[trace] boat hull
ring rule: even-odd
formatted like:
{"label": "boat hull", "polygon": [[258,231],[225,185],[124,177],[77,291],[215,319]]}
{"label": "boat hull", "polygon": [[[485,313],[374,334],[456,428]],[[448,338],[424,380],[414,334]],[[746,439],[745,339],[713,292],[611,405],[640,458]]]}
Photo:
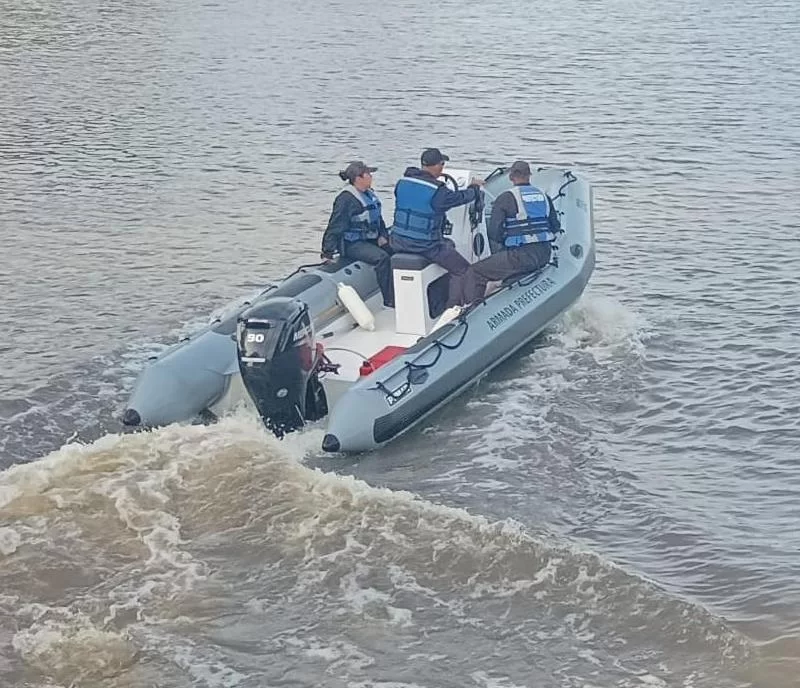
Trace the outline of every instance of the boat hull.
{"label": "boat hull", "polygon": [[[561,204],[562,224],[566,229],[558,240],[557,263],[505,285],[498,291],[461,314],[458,319],[431,334],[392,362],[355,384],[343,395],[331,412],[323,447],[326,451],[359,452],[374,450],[412,428],[430,414],[477,381],[532,340],[576,301],[584,291],[595,266],[594,232],[592,221],[592,190],[584,180],[575,179],[566,190]],[[554,170],[537,178],[534,183],[548,189],[557,188],[563,177]]]}
{"label": "boat hull", "polygon": [[[238,403],[250,400],[241,379],[235,335],[238,320],[244,313],[275,297],[292,297],[306,303],[318,341],[333,361],[319,377],[327,394],[328,415],[323,450],[333,452],[363,452],[373,450],[405,433],[531,341],[576,301],[586,287],[595,265],[592,194],[589,183],[567,171],[539,169],[530,182],[556,199],[563,229],[554,246],[557,259],[536,273],[511,280],[489,296],[463,311],[456,319],[423,337],[398,333],[392,312],[381,311],[381,299],[373,267],[356,261],[302,267],[280,283],[268,287],[255,298],[232,307],[224,316],[152,361],[141,374],[125,412],[125,422],[131,425],[154,426],[223,414]],[[385,324],[380,332],[362,332],[336,292],[341,283],[350,285]],[[463,209],[461,244],[473,246],[473,260],[484,256],[485,222],[471,229]],[[389,346],[405,351],[366,376],[358,366],[370,355]],[[511,185],[507,175],[500,173],[486,183],[487,217],[493,200]],[[350,344],[356,334],[357,346]]]}
{"label": "boat hull", "polygon": [[212,324],[172,347],[151,361],[142,372],[128,401],[123,420],[127,425],[153,427],[202,418],[208,414],[221,415],[246,398],[240,377],[235,337],[236,321],[241,314],[263,301],[280,296],[296,297],[306,303],[316,328],[322,327],[345,314],[345,309],[336,297],[336,285],[340,282],[352,285],[363,299],[368,299],[379,291],[373,268],[357,262],[342,261],[335,264],[303,267],[277,285],[272,285],[252,300],[237,304]]}

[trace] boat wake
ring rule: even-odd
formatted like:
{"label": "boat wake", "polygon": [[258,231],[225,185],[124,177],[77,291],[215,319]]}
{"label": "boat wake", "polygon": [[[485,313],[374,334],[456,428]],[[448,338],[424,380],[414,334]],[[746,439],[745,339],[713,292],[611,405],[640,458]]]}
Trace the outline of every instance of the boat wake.
{"label": "boat wake", "polygon": [[[320,431],[303,432],[279,443],[254,418],[235,415],[212,426],[172,426],[151,432],[106,436],[88,445],[71,444],[34,463],[15,466],[0,475],[0,659],[7,685],[47,685],[162,685],[257,686],[289,677],[296,683],[336,685],[642,685],[733,686],[733,673],[750,655],[748,643],[719,619],[557,536],[531,532],[513,520],[492,521],[464,510],[437,505],[407,492],[372,487],[356,479],[309,468],[302,461],[318,446]],[[484,654],[464,649],[485,646]]]}

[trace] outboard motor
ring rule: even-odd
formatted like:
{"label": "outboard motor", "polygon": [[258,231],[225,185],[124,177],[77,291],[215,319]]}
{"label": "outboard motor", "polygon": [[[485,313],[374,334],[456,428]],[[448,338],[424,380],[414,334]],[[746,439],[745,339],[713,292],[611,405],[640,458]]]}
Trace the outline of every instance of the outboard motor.
{"label": "outboard motor", "polygon": [[237,355],[243,383],[267,428],[280,438],[287,433],[303,427],[306,421],[316,420],[328,414],[324,391],[317,375],[321,356],[316,346],[313,329],[307,305],[296,299],[285,297],[275,297],[244,312],[237,320]]}

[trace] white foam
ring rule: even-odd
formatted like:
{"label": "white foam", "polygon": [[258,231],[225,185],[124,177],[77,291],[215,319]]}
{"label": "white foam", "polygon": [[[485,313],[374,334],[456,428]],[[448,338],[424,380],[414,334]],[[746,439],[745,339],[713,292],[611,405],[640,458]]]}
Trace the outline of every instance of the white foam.
{"label": "white foam", "polygon": [[[475,469],[490,470],[506,474],[529,462],[529,456],[518,456],[514,449],[535,439],[539,447],[547,451],[549,440],[562,435],[562,402],[572,398],[584,380],[600,367],[629,365],[643,354],[646,335],[646,325],[643,319],[618,302],[610,298],[586,295],[548,330],[544,342],[514,364],[516,374],[512,377],[507,373],[489,379],[467,402],[471,417],[481,416],[483,423],[442,430],[449,436],[469,441],[469,463],[461,463],[449,473],[438,477],[434,481],[451,483],[453,478]],[[503,492],[504,486],[489,484],[488,489],[493,492]]]}
{"label": "white foam", "polygon": [[410,627],[414,625],[412,611],[406,608],[397,607],[389,605],[386,608],[389,615],[389,619],[392,624],[400,626],[404,628]]}
{"label": "white foam", "polygon": [[0,473],[0,508],[6,507],[15,499],[42,494],[51,488],[61,486],[71,477],[86,475],[88,483],[92,475],[101,477],[119,475],[128,470],[159,468],[175,459],[172,471],[175,478],[180,480],[180,470],[189,468],[191,464],[214,461],[215,449],[220,449],[238,438],[263,444],[265,437],[263,427],[244,414],[226,419],[226,425],[208,426],[174,424],[154,431],[129,434],[108,434],[89,444],[76,442],[70,443],[36,461],[12,466]]}
{"label": "white foam", "polygon": [[500,677],[490,676],[487,672],[481,671],[477,671],[470,674],[475,683],[486,688],[531,688],[527,686],[514,683],[507,677]]}
{"label": "white foam", "polygon": [[8,556],[16,552],[21,542],[21,536],[17,531],[9,527],[0,527],[0,555]]}
{"label": "white foam", "polygon": [[13,638],[12,645],[28,664],[35,667],[45,675],[72,685],[77,685],[91,679],[107,678],[116,675],[131,665],[136,658],[136,649],[125,635],[96,628],[85,614],[62,613],[60,618],[48,618],[34,623],[31,627],[16,633]]}
{"label": "white foam", "polygon": [[340,583],[340,588],[343,594],[343,598],[347,602],[359,613],[363,613],[367,607],[376,604],[383,607],[391,600],[390,596],[371,587],[363,587],[358,583],[358,578],[366,574],[368,570],[363,565],[357,564],[355,570],[343,577]]}
{"label": "white foam", "polygon": [[309,648],[305,650],[306,656],[312,659],[320,659],[324,661],[331,662],[341,657],[340,651],[333,647],[320,647],[318,648]]}
{"label": "white foam", "polygon": [[348,682],[347,684],[348,688],[426,688],[426,686],[422,684],[391,681],[381,681],[368,681]]}
{"label": "white foam", "polygon": [[234,688],[247,680],[247,676],[228,666],[223,659],[203,656],[208,653],[208,648],[196,648],[194,644],[186,639],[181,639],[180,644],[176,644],[175,636],[171,636],[169,642],[173,661],[191,677],[202,685],[212,688]]}
{"label": "white foam", "polygon": [[369,614],[373,618],[384,615],[391,624],[403,627],[413,626],[413,615],[411,610],[390,604],[393,596],[370,586],[362,586],[358,579],[368,574],[369,570],[365,565],[358,563],[353,571],[347,574],[340,580],[340,588],[345,602],[358,614]]}
{"label": "white foam", "polygon": [[328,663],[326,674],[347,673],[351,671],[360,671],[375,664],[375,658],[366,654],[355,645],[345,640],[337,639],[326,642],[313,635],[305,638],[291,637],[285,637],[281,639],[281,643],[290,648],[299,649],[305,658]]}
{"label": "white foam", "polygon": [[632,351],[640,355],[644,349],[644,342],[648,335],[648,323],[643,317],[631,311],[619,302],[609,297],[597,296],[587,292],[574,306],[565,313],[556,329],[555,336],[567,350],[584,350],[591,354],[598,364],[607,363],[621,351]]}
{"label": "white foam", "polygon": [[6,507],[14,500],[41,494],[53,486],[61,484],[69,476],[84,473],[92,473],[92,463],[97,463],[99,459],[110,459],[118,466],[124,464],[124,457],[120,451],[120,456],[114,457],[115,451],[119,446],[122,436],[118,435],[106,435],[90,445],[71,443],[41,459],[30,463],[14,465],[0,473],[0,508]]}

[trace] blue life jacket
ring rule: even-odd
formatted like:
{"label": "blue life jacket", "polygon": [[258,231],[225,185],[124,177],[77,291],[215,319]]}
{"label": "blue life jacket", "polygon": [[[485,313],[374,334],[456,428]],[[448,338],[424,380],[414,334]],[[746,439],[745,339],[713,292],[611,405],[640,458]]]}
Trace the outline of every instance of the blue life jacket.
{"label": "blue life jacket", "polygon": [[516,217],[506,218],[504,222],[505,237],[504,241],[505,247],[517,247],[525,244],[534,243],[551,242],[555,240],[556,236],[551,227],[549,219],[550,211],[550,201],[544,192],[530,185],[519,185],[510,189],[516,200],[518,210]]}
{"label": "blue life jacket", "polygon": [[359,213],[351,216],[349,227],[342,235],[343,239],[350,242],[374,240],[378,238],[381,221],[381,203],[378,197],[371,189],[361,192],[352,185],[347,183],[344,190],[352,193],[361,204],[363,210]]}
{"label": "blue life jacket", "polygon": [[433,241],[441,239],[444,214],[434,212],[432,205],[432,200],[440,185],[435,183],[411,177],[402,177],[395,186],[395,207],[392,233],[412,240]]}

